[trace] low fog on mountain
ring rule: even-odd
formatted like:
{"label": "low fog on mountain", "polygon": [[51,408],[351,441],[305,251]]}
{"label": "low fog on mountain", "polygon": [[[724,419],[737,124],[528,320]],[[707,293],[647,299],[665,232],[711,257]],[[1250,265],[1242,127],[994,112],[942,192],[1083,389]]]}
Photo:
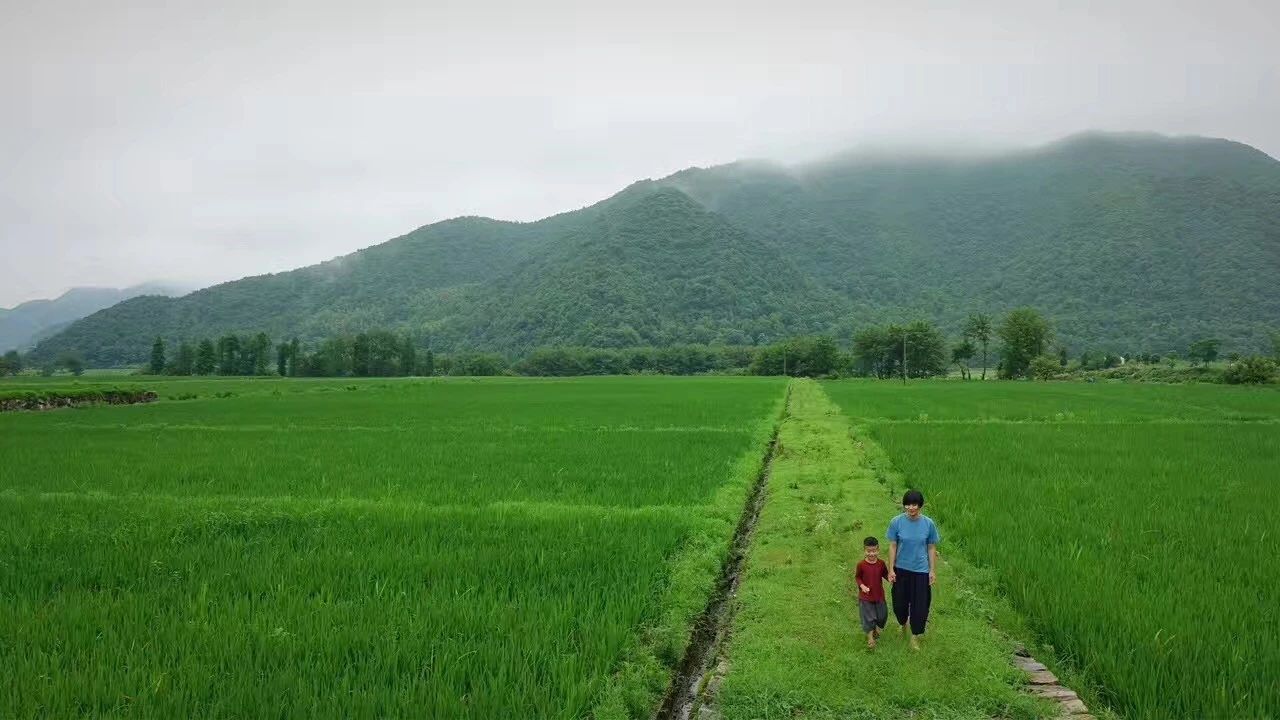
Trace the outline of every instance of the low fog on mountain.
{"label": "low fog on mountain", "polygon": [[185,285],[205,284],[305,266],[368,247],[432,222],[467,215],[526,221],[592,205],[637,180],[754,157],[801,165],[851,149],[863,155],[973,155],[1043,145],[1088,129],[1223,137],[1280,156],[1280,72],[1272,43],[1277,11],[1266,3],[1125,2],[1086,6],[1036,2],[917,3],[800,2],[779,13],[775,3],[418,3],[398,2],[87,4],[58,1],[0,9],[0,91],[7,100],[0,121],[0,242],[5,258],[0,307],[57,296],[72,286],[125,287],[156,280]]}

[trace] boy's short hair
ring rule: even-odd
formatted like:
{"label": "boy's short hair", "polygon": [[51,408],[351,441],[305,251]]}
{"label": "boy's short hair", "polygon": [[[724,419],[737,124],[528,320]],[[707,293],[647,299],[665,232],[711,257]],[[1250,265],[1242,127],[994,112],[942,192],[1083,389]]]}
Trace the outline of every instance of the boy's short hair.
{"label": "boy's short hair", "polygon": [[919,507],[923,507],[925,503],[923,494],[919,490],[911,489],[906,492],[903,497],[902,502],[904,506],[913,504]]}
{"label": "boy's short hair", "polygon": [[873,536],[869,536],[864,539],[864,547],[878,547],[879,543],[877,538]]}

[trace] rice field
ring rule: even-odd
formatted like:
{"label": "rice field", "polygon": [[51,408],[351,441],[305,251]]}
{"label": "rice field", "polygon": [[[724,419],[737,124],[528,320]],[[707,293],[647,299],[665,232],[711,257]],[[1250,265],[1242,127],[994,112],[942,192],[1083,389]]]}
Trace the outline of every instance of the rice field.
{"label": "rice field", "polygon": [[773,379],[601,378],[568,380],[394,381],[203,380],[149,383],[162,397],[156,404],[0,415],[0,680],[3,717],[130,716],[156,717],[367,716],[600,718],[650,713],[708,592],[781,407],[784,383]]}
{"label": "rice field", "polygon": [[1271,389],[1106,384],[918,383],[904,388],[887,383],[834,382],[823,386],[847,414],[866,424],[906,483],[924,490],[927,509],[968,561],[995,569],[1002,590],[1026,616],[1041,639],[1100,688],[1101,697],[1127,718],[1280,718],[1280,565],[1274,558],[1276,512],[1280,509],[1280,394]]}

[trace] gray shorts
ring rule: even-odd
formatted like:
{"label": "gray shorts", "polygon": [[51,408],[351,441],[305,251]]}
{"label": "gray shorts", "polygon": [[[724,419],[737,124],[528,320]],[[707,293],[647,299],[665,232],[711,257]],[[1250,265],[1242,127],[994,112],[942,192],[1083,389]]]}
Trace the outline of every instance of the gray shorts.
{"label": "gray shorts", "polygon": [[885,601],[873,602],[869,601],[859,600],[859,613],[863,632],[871,632],[875,627],[884,628],[887,622],[887,605]]}

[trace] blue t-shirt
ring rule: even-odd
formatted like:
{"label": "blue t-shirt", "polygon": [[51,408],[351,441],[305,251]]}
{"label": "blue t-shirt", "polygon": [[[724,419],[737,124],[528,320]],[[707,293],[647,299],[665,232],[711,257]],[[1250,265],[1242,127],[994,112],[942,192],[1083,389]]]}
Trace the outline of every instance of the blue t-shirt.
{"label": "blue t-shirt", "polygon": [[897,553],[895,563],[896,567],[909,571],[926,573],[930,570],[927,549],[928,545],[936,545],[939,541],[939,535],[935,523],[926,516],[922,515],[913,522],[905,513],[901,513],[890,522],[887,533],[888,541],[898,543]]}

